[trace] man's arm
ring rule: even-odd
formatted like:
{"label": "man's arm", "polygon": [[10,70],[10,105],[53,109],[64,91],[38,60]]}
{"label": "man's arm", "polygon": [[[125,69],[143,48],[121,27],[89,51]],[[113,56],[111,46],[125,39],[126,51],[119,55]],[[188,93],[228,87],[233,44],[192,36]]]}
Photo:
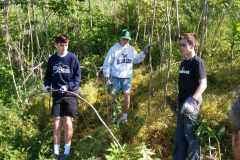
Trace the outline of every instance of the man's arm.
{"label": "man's arm", "polygon": [[46,71],[44,78],[44,83],[45,87],[48,86],[50,87],[52,82],[52,77],[51,64],[49,59],[48,61]]}
{"label": "man's arm", "polygon": [[149,46],[151,45],[148,44],[138,55],[135,49],[132,50],[134,50],[134,54],[133,63],[135,64],[139,63],[143,61],[145,57],[148,52]]}
{"label": "man's arm", "polygon": [[103,66],[103,71],[104,77],[108,77],[109,78],[110,77],[111,67],[112,63],[113,65],[114,57],[113,52],[112,48],[111,48],[108,53],[104,61]]}
{"label": "man's arm", "polygon": [[194,94],[192,97],[195,99],[198,99],[202,94],[207,87],[207,79],[205,78],[197,80],[199,81],[199,85]]}
{"label": "man's arm", "polygon": [[78,60],[79,59],[76,59],[74,69],[74,73],[71,79],[70,80],[70,81],[67,86],[67,89],[70,90],[77,90],[75,89],[79,87],[76,87],[80,85],[79,84],[81,81],[81,71],[80,64]]}

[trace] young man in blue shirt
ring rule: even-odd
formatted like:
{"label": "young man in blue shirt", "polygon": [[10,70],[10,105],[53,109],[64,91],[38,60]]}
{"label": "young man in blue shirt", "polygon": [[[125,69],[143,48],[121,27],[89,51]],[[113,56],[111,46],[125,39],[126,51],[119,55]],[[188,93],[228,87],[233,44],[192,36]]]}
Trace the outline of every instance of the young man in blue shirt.
{"label": "young man in blue shirt", "polygon": [[[56,36],[55,42],[55,47],[57,48],[57,52],[49,58],[47,66],[46,73],[44,79],[44,83],[45,87],[44,91],[47,92],[50,90],[50,86],[52,85],[52,88],[58,90],[58,92],[53,92],[52,94],[53,100],[53,104],[51,114],[54,118],[53,140],[54,142],[54,153],[53,157],[58,160],[69,159],[72,135],[73,135],[73,117],[78,116],[77,97],[73,94],[65,92],[63,91],[70,91],[78,94],[79,84],[81,80],[81,71],[79,62],[77,56],[66,49],[68,49],[69,39],[66,34],[61,33]],[[64,132],[65,149],[64,154],[61,158],[60,153],[61,131],[62,127],[62,117],[64,117],[64,127],[65,133]]]}

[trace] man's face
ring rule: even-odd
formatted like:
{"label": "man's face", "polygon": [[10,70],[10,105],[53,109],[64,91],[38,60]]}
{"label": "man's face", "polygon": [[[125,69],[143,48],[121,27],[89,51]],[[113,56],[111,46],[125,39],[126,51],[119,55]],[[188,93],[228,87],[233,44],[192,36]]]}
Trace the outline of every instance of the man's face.
{"label": "man's face", "polygon": [[129,39],[121,38],[120,36],[120,43],[123,47],[129,43]]}
{"label": "man's face", "polygon": [[232,149],[233,155],[235,159],[236,160],[240,160],[240,129],[237,133],[233,133],[232,138]]}
{"label": "man's face", "polygon": [[192,50],[193,49],[195,48],[193,46],[195,45],[190,45],[187,41],[186,39],[181,39],[179,42],[180,52],[184,55],[188,55]]}
{"label": "man's face", "polygon": [[68,48],[68,43],[55,43],[55,47],[57,48],[59,54],[62,55],[67,52]]}

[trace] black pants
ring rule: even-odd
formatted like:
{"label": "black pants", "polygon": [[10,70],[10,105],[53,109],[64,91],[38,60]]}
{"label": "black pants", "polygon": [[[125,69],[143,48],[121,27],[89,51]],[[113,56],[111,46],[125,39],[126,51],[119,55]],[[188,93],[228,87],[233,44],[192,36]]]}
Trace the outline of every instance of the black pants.
{"label": "black pants", "polygon": [[[78,116],[78,103],[76,95],[75,95],[71,93],[63,93],[53,92],[52,95],[53,99],[53,103],[52,107],[51,116],[56,117],[61,117],[66,116],[73,117]],[[78,91],[71,91],[73,92],[77,94],[78,94]]]}

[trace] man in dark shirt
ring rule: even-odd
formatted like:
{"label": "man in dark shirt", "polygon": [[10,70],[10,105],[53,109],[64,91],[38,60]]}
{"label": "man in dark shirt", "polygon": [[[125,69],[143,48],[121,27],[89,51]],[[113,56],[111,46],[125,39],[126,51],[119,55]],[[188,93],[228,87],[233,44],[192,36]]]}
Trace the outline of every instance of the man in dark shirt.
{"label": "man in dark shirt", "polygon": [[[72,53],[67,51],[69,42],[69,38],[65,34],[61,33],[56,36],[55,42],[55,46],[57,49],[57,53],[51,56],[48,61],[46,72],[44,79],[44,83],[45,87],[44,91],[47,92],[50,90],[50,86],[52,85],[52,88],[58,90],[58,92],[53,92],[52,94],[53,100],[53,104],[51,114],[54,118],[53,141],[54,139],[54,153],[53,157],[58,160],[62,159],[69,159],[69,154],[71,145],[71,141],[73,133],[73,126],[72,128],[73,117],[78,116],[77,98],[74,94],[63,92],[66,91],[70,91],[78,94],[79,84],[81,80],[81,74],[80,65],[78,59],[76,55]],[[62,121],[62,117],[64,117],[64,126],[65,134],[64,132],[65,150],[62,158],[60,155],[60,145],[61,137]]]}
{"label": "man in dark shirt", "polygon": [[199,112],[202,102],[202,94],[207,87],[206,70],[206,66],[204,61],[199,57],[195,53],[195,47],[197,44],[197,36],[192,33],[183,33],[179,38],[179,45],[181,53],[186,56],[186,59],[181,62],[179,73],[179,80],[178,84],[179,88],[178,102],[179,102],[177,118],[177,127],[175,135],[175,148],[173,158],[173,160],[185,160],[186,155],[188,150],[188,160],[202,160],[200,142],[196,137],[193,131],[195,125],[198,121],[199,116]]}
{"label": "man in dark shirt", "polygon": [[235,159],[236,160],[240,160],[240,95],[239,97],[240,92],[238,91],[239,92],[235,95],[236,99],[232,104],[230,116],[230,119],[233,132],[232,137],[232,152]]}

